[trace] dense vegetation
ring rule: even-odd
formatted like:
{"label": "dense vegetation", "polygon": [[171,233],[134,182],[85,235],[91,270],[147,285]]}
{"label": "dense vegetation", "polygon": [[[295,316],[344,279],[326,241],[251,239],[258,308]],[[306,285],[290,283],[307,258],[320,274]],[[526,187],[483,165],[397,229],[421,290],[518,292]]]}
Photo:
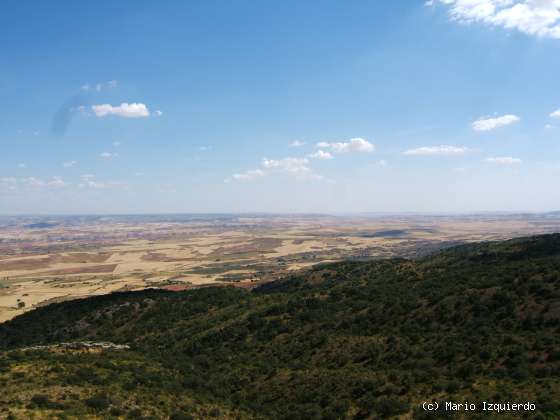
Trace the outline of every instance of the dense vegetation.
{"label": "dense vegetation", "polygon": [[[0,399],[0,417],[29,418],[34,412],[61,417],[138,418],[207,418],[211,417],[295,419],[378,418],[398,417],[435,418],[422,412],[422,401],[519,402],[534,401],[537,410],[521,417],[560,419],[560,234],[497,243],[486,243],[456,247],[418,261],[398,259],[369,262],[344,262],[323,266],[261,287],[251,292],[233,288],[213,288],[176,293],[153,290],[115,294],[55,304],[29,312],[0,326]],[[130,350],[85,351],[65,349],[23,350],[26,346],[85,340],[130,344]],[[490,417],[489,413],[461,413],[455,417]],[[516,412],[501,417],[518,417]]]}

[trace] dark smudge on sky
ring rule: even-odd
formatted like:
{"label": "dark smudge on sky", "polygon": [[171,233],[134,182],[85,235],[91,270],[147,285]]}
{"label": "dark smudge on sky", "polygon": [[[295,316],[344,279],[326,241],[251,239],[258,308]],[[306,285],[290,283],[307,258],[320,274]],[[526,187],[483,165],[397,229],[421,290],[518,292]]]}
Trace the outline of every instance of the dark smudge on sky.
{"label": "dark smudge on sky", "polygon": [[62,137],[66,132],[75,114],[80,112],[80,107],[83,106],[87,107],[90,103],[90,95],[86,92],[81,92],[67,99],[64,104],[57,111],[53,118],[51,126],[51,133],[56,136]]}

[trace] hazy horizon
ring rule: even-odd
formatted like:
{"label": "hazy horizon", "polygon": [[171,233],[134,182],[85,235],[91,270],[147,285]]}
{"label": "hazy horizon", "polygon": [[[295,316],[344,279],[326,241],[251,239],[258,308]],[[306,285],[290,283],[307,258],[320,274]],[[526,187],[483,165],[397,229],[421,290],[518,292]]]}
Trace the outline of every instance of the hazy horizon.
{"label": "hazy horizon", "polygon": [[507,216],[518,215],[547,215],[560,213],[560,210],[542,211],[482,211],[462,212],[458,211],[454,212],[419,212],[411,211],[389,212],[376,211],[352,212],[276,212],[272,211],[220,212],[152,212],[108,213],[4,213],[0,213],[0,217],[89,217],[107,217],[114,216],[118,217],[135,216],[319,216],[342,217],[357,217],[416,216],[466,216],[489,215],[503,215]]}

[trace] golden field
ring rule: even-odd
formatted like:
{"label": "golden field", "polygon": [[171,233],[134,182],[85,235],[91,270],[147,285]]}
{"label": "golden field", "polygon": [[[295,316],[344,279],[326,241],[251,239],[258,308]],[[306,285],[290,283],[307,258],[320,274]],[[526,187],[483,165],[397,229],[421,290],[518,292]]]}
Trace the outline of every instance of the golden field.
{"label": "golden field", "polygon": [[413,258],[449,246],[466,242],[499,239],[560,231],[560,218],[555,215],[403,216],[335,217],[318,215],[301,216],[178,215],[174,216],[115,216],[21,217],[0,219],[0,322],[42,305],[58,301],[114,292],[154,287],[172,290],[220,285],[247,287],[274,280],[294,270],[301,270],[316,264],[344,259],[368,259],[400,256]]}

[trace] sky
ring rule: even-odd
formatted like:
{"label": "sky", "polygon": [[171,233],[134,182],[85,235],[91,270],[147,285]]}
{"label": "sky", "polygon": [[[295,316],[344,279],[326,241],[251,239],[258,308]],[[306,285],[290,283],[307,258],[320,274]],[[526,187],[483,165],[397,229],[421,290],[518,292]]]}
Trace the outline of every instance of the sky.
{"label": "sky", "polygon": [[51,2],[5,0],[0,15],[0,157],[0,214],[283,212],[298,213],[409,212],[465,213],[484,211],[551,211],[560,209],[560,0],[477,0],[389,1],[325,0],[141,1]]}

